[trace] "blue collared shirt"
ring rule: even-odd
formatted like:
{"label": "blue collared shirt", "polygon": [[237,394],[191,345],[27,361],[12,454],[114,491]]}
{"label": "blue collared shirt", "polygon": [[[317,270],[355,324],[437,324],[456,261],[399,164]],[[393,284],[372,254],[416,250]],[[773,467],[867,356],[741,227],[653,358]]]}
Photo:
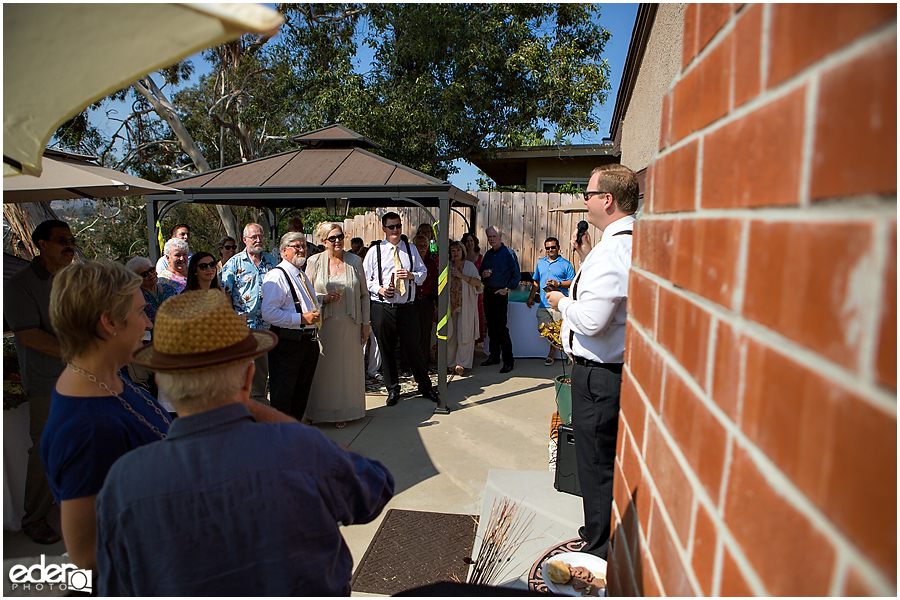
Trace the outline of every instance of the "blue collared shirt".
{"label": "blue collared shirt", "polygon": [[520,282],[521,276],[517,258],[513,252],[502,243],[498,250],[489,249],[483,256],[480,271],[491,270],[493,275],[483,280],[484,286],[494,288],[505,288],[513,289],[517,288]]}
{"label": "blue collared shirt", "polygon": [[394,479],[383,464],[342,449],[315,428],[295,423],[257,423],[245,405],[238,403],[175,419],[166,440],[139,448],[123,456],[112,467],[96,502],[98,586],[100,596],[316,596],[349,595],[352,558],[338,526],[371,522],[393,495]]}
{"label": "blue collared shirt", "polygon": [[[546,298],[546,294],[543,288],[547,285],[547,281],[552,279],[560,282],[573,280],[576,274],[572,263],[561,256],[551,262],[548,257],[544,256],[537,261],[533,277],[539,283],[540,301],[540,306],[546,308],[550,306]],[[568,290],[564,288],[559,289],[564,295],[568,296]]]}
{"label": "blue collared shirt", "polygon": [[261,261],[258,267],[253,261],[246,249],[231,258],[223,267],[221,279],[222,283],[222,288],[231,298],[233,307],[239,314],[247,312],[248,324],[251,329],[269,329],[269,324],[264,321],[261,314],[262,304],[262,282],[265,275],[278,264],[278,259],[266,252],[262,252]]}

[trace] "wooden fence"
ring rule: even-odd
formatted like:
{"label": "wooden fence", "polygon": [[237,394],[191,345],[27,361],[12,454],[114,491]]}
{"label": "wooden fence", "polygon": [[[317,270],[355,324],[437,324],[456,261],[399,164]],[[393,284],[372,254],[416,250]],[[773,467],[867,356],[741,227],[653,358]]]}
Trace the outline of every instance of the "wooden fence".
{"label": "wooden fence", "polygon": [[[503,232],[503,242],[518,254],[521,271],[532,272],[537,260],[544,255],[543,244],[547,237],[557,237],[561,243],[561,254],[577,267],[578,259],[569,242],[572,231],[577,228],[577,223],[586,217],[586,213],[574,213],[550,212],[550,209],[573,202],[581,202],[581,197],[569,194],[522,192],[468,192],[478,197],[475,235],[479,241],[482,253],[489,248],[484,230],[488,226],[498,226]],[[393,209],[383,208],[344,221],[345,248],[349,248],[349,240],[354,237],[361,237],[367,245],[372,241],[385,238],[381,227],[381,215],[392,210],[401,216],[404,234],[414,235],[419,224],[432,222],[421,208],[402,207]],[[464,220],[459,214],[452,211],[448,233],[451,240],[458,240],[468,229]],[[588,230],[592,240],[599,240],[599,232],[591,225]],[[458,209],[468,219],[469,209]],[[438,218],[438,208],[432,208],[434,216]]]}

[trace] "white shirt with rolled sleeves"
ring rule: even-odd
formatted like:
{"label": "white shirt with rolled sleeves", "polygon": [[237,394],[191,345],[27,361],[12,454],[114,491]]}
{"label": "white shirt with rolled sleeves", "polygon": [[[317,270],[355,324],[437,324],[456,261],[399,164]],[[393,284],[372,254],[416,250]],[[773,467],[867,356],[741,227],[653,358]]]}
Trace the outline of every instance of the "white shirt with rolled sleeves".
{"label": "white shirt with rolled sleeves", "polygon": [[262,287],[262,303],[261,314],[263,319],[271,325],[286,329],[301,329],[308,327],[300,321],[303,313],[315,310],[315,306],[307,291],[307,287],[311,290],[312,286],[305,274],[287,260],[282,260],[277,266],[284,270],[293,280],[294,289],[301,304],[302,313],[298,313],[295,308],[292,294],[283,273],[277,268],[271,269],[264,277]]}
{"label": "white shirt with rolled sleeves", "polygon": [[[633,228],[634,216],[626,216],[608,225],[600,241],[592,249],[582,264],[570,290],[577,288],[577,292],[561,299],[558,306],[563,318],[561,337],[566,352],[591,361],[603,363],[624,363],[626,306],[628,287],[628,276],[631,265],[633,234],[614,235]],[[570,331],[574,332],[571,348],[569,343]]]}
{"label": "white shirt with rolled sleeves", "polygon": [[[415,289],[417,285],[421,285],[427,277],[427,269],[414,245],[411,242],[409,247],[412,257],[407,251],[406,244],[402,241],[398,242],[397,246],[402,267],[414,274],[414,280],[407,280],[406,293],[401,296],[398,288],[392,300],[378,295],[380,287],[388,288],[391,276],[395,269],[394,264],[394,247],[389,241],[384,240],[376,248],[381,253],[382,273],[382,283],[379,284],[377,255],[374,248],[367,252],[363,265],[366,276],[367,287],[372,301],[402,304],[415,300]],[[409,285],[414,281],[416,285]]]}

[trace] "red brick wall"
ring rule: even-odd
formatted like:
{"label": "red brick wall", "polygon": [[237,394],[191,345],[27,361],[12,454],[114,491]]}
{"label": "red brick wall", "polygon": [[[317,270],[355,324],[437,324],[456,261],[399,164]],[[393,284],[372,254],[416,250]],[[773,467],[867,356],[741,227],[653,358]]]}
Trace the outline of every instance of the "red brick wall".
{"label": "red brick wall", "polygon": [[896,333],[896,108],[897,38],[896,5],[777,5],[701,4],[686,7],[682,69],[665,98],[660,149],[649,170],[646,200],[636,227],[614,497],[614,531],[610,566],[611,592],[616,595],[896,595],[897,470]]}

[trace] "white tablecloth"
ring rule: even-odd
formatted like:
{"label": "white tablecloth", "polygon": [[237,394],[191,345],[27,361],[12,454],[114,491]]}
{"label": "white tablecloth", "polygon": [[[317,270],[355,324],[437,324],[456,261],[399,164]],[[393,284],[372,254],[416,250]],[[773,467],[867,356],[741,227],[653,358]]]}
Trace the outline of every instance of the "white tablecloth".
{"label": "white tablecloth", "polygon": [[4,452],[3,487],[4,499],[3,514],[4,530],[17,531],[21,529],[21,520],[24,515],[24,494],[28,457],[28,451],[31,446],[29,431],[30,418],[29,413],[29,405],[26,401],[17,408],[3,411],[3,446]]}
{"label": "white tablecloth", "polygon": [[[508,302],[507,325],[510,332],[514,358],[546,358],[550,347],[546,339],[540,336],[538,329],[537,313],[538,303],[530,308],[523,302]],[[489,340],[486,334],[484,344],[485,354],[489,347]],[[557,351],[557,359],[565,356],[561,351]]]}

